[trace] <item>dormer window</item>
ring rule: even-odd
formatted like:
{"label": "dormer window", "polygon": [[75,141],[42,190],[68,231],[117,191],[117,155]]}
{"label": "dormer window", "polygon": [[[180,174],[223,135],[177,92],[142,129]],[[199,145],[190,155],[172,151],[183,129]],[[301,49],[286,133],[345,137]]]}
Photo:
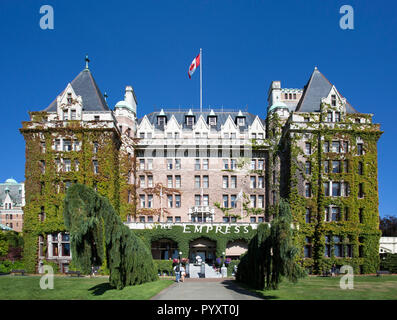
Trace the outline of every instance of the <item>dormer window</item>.
{"label": "dormer window", "polygon": [[193,116],[186,116],[186,125],[189,126],[193,126],[194,124],[195,117]]}
{"label": "dormer window", "polygon": [[237,117],[237,125],[240,126],[244,126],[245,124],[245,117]]}
{"label": "dormer window", "polygon": [[76,110],[72,109],[71,112],[71,120],[76,120]]}
{"label": "dormer window", "polygon": [[208,119],[208,123],[209,125],[213,125],[215,126],[217,122],[217,117],[215,116],[209,116]]}
{"label": "dormer window", "polygon": [[69,93],[67,95],[67,102],[69,105],[72,104],[72,95],[73,94]]}
{"label": "dormer window", "polygon": [[164,126],[166,123],[166,117],[164,116],[158,116],[157,119],[157,124],[160,126]]}
{"label": "dormer window", "polygon": [[336,95],[331,95],[331,104],[332,106],[336,106]]}

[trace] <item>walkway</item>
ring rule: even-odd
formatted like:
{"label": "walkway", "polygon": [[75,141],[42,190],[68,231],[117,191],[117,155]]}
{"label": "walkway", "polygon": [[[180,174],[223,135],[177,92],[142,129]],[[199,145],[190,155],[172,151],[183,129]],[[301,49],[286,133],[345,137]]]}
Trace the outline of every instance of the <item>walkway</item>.
{"label": "walkway", "polygon": [[185,279],[185,282],[175,283],[168,287],[152,298],[152,300],[263,300],[253,293],[241,288],[235,284],[233,280],[227,279],[228,280],[220,279]]}

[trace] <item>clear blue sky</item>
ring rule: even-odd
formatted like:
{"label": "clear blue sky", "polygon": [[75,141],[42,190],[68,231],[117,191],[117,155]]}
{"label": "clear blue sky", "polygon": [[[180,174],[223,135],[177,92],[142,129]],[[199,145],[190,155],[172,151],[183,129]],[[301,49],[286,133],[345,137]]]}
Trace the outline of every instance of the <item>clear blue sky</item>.
{"label": "clear blue sky", "polygon": [[[379,186],[381,215],[396,215],[396,162],[397,112],[396,99],[397,5],[395,1],[346,0],[342,1],[302,0],[297,1],[233,0],[106,1],[0,0],[0,52],[1,132],[0,182],[12,176],[19,181],[24,181],[25,147],[23,138],[19,131],[22,121],[28,120],[28,111],[43,110],[84,67],[84,57],[87,52],[91,58],[90,68],[101,90],[108,93],[110,107],[122,99],[125,85],[133,85],[138,99],[138,116],[151,112],[154,107],[199,105],[198,72],[189,80],[187,74],[189,64],[199,51],[203,47],[204,105],[240,108],[247,105],[250,112],[266,117],[265,104],[267,90],[272,80],[281,80],[284,87],[303,88],[315,65],[332,82],[357,110],[364,113],[373,113],[375,122],[380,123],[384,133],[379,142]],[[46,4],[54,6],[55,30],[43,30],[39,28],[40,7]],[[339,26],[339,7],[349,3],[354,9],[354,30],[342,30]]]}

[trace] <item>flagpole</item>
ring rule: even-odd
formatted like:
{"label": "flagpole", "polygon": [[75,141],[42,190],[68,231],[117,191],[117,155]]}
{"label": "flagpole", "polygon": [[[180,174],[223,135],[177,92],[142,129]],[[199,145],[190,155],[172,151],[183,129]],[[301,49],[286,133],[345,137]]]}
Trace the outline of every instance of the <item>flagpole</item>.
{"label": "flagpole", "polygon": [[202,57],[202,50],[200,47],[200,112],[202,112],[202,60],[203,62]]}

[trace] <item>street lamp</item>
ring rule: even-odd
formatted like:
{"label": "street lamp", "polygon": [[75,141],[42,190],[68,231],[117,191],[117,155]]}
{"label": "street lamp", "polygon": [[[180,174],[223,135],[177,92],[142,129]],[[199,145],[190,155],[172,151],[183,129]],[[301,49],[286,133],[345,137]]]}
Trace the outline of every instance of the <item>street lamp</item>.
{"label": "street lamp", "polygon": [[222,252],[223,258],[223,266],[221,267],[225,267],[225,252]]}
{"label": "street lamp", "polygon": [[179,251],[179,257],[180,271],[181,269],[181,261],[182,251]]}

